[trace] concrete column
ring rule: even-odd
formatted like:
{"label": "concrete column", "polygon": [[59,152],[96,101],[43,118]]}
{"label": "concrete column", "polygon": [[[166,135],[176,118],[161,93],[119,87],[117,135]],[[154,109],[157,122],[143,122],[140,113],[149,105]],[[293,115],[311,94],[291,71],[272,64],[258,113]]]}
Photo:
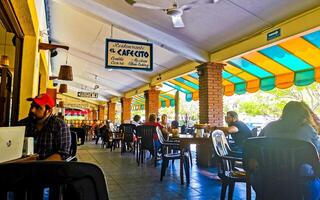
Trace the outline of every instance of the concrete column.
{"label": "concrete column", "polygon": [[116,103],[110,102],[108,102],[108,120],[111,120],[112,123],[115,123],[116,105]]}
{"label": "concrete column", "polygon": [[104,121],[105,119],[104,118],[105,110],[105,106],[103,105],[99,105],[98,110],[98,120]]}
{"label": "concrete column", "polygon": [[131,104],[132,98],[128,98],[122,97],[121,100],[122,111],[121,114],[121,123],[124,123],[126,121],[130,121],[131,119]]}
{"label": "concrete column", "polygon": [[180,107],[179,109],[180,104],[179,91],[177,90],[175,94],[175,120],[178,121],[179,121],[179,119]]}
{"label": "concrete column", "polygon": [[199,82],[199,108],[200,122],[201,124],[206,123],[216,126],[223,126],[223,93],[222,78],[222,74],[223,64],[219,63],[206,63],[198,66]]}
{"label": "concrete column", "polygon": [[159,104],[159,99],[160,91],[158,90],[156,90],[155,86],[154,86],[150,88],[150,90],[145,91],[145,118],[147,122],[149,115],[149,114],[153,113],[157,115],[158,114]]}

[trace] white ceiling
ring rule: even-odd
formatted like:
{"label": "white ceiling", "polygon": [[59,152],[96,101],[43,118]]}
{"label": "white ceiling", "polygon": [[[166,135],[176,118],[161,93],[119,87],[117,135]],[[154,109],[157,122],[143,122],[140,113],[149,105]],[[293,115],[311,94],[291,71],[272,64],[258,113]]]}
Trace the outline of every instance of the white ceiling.
{"label": "white ceiling", "polygon": [[[184,12],[183,18],[186,28],[175,29],[172,25],[171,18],[162,11],[134,7],[128,4],[123,0],[49,0],[50,32],[52,41],[70,46],[69,52],[59,51],[59,55],[52,59],[54,68],[53,72],[57,75],[60,65],[65,63],[68,56],[68,64],[73,65],[74,81],[69,85],[75,90],[84,90],[93,91],[94,85],[101,86],[96,90],[104,100],[114,96],[119,96],[126,92],[149,82],[151,77],[175,67],[190,60],[207,62],[209,53],[241,38],[245,37],[272,26],[280,22],[320,5],[320,0],[221,0],[216,4],[207,4],[205,0],[200,0],[198,5],[189,10]],[[154,70],[150,72],[138,71],[125,71],[117,70],[107,71],[104,67],[105,39],[111,37],[115,39],[119,39],[149,42],[154,43]],[[174,0],[165,0],[161,1],[155,0],[135,0],[141,2],[145,2],[163,7],[169,7]],[[196,0],[177,0],[178,5],[194,2]]]}

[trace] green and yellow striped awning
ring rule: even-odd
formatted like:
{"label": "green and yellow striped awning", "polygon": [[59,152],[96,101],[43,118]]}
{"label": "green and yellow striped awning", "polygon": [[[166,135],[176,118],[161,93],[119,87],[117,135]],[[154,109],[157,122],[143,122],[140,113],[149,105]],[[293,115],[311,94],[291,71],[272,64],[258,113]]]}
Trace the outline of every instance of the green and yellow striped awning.
{"label": "green and yellow striped awning", "polygon": [[[161,90],[159,97],[159,104],[162,108],[169,107],[174,107],[175,105],[175,96],[169,93],[162,91]],[[137,95],[133,97],[131,105],[132,110],[144,110],[145,103],[145,99],[143,95]]]}
{"label": "green and yellow striped awning", "polygon": [[[303,36],[287,40],[287,41],[253,52],[247,54],[224,62],[226,65],[222,73],[223,81],[224,95],[229,96],[236,94],[243,94],[247,92],[253,93],[259,90],[266,91],[270,90],[276,87],[282,89],[290,87],[293,85],[300,86],[305,86],[315,82],[313,81],[320,82],[320,31],[315,31],[315,32],[307,34]],[[163,83],[186,94],[186,101],[198,100],[199,96],[198,92],[199,88],[199,76],[194,72],[186,75]]]}

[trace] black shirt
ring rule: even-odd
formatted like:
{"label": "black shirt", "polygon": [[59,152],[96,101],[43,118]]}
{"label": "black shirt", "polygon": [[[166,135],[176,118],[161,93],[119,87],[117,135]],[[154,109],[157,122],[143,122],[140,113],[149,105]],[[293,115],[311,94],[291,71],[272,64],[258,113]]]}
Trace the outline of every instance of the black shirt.
{"label": "black shirt", "polygon": [[240,121],[236,121],[229,124],[229,128],[230,126],[234,126],[238,128],[238,132],[232,133],[231,136],[233,140],[234,140],[236,145],[242,147],[242,146],[244,142],[247,138],[251,137],[252,134],[251,131],[246,124]]}

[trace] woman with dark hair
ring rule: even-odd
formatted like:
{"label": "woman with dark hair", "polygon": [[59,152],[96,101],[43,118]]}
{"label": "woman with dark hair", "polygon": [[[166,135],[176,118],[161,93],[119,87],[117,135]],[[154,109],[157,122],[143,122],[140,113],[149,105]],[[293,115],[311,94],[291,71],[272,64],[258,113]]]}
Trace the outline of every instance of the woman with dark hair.
{"label": "woman with dark hair", "polygon": [[317,134],[317,130],[314,129],[315,125],[314,121],[310,112],[304,103],[296,101],[291,101],[286,104],[284,108],[281,116],[279,120],[270,123],[262,130],[260,134],[261,136],[286,138],[302,140],[313,143],[316,147],[319,153],[320,151],[320,140]]}
{"label": "woman with dark hair", "polygon": [[[319,154],[320,152],[320,140],[316,130],[314,129],[315,125],[314,120],[309,110],[309,107],[305,103],[296,101],[291,101],[286,104],[284,108],[281,116],[279,120],[270,123],[261,131],[261,135],[268,137],[275,137],[293,139],[301,140],[305,141],[310,142],[315,145]],[[305,199],[312,200],[320,200],[320,179],[319,177],[313,180],[303,183],[303,188]],[[313,170],[308,169],[307,163],[300,171],[303,175],[308,175],[312,176]],[[254,180],[253,185],[254,189],[258,189],[260,187],[258,185],[254,185]]]}
{"label": "woman with dark hair", "polygon": [[319,135],[320,131],[320,119],[318,117],[313,111],[305,102],[301,102],[304,107],[305,105],[306,110],[307,108],[310,113],[313,121],[311,124],[315,130],[316,130]]}

